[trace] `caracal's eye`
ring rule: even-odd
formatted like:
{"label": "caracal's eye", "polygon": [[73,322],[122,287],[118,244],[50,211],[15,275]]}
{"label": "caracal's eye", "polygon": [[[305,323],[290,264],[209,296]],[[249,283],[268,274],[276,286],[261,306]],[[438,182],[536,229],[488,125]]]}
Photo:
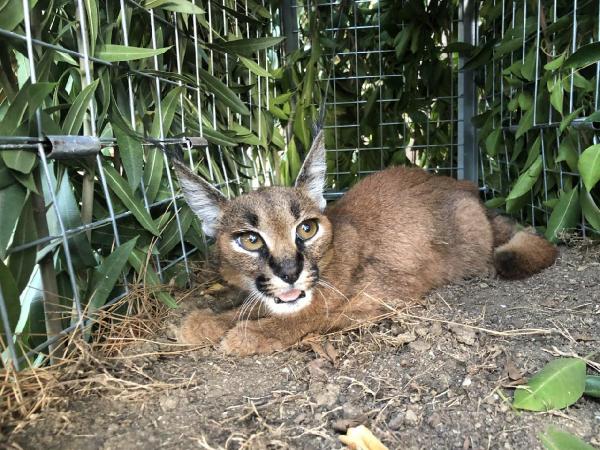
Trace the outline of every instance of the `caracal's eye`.
{"label": "caracal's eye", "polygon": [[318,224],[316,220],[312,219],[311,220],[307,220],[303,222],[297,226],[296,231],[297,237],[303,240],[307,240],[315,236],[318,230]]}
{"label": "caracal's eye", "polygon": [[264,241],[258,234],[251,232],[247,232],[239,235],[237,239],[237,243],[244,249],[248,251],[257,251],[261,249],[264,245]]}

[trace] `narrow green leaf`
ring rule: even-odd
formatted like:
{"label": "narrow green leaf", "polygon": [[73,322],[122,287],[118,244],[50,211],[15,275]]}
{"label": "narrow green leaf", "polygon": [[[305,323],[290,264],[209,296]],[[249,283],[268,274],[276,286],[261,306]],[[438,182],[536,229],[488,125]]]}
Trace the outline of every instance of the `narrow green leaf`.
{"label": "narrow green leaf", "polygon": [[[176,219],[174,217],[162,234],[163,238],[160,242],[158,250],[162,256],[166,256],[168,252],[172,250],[180,241],[178,226]],[[186,206],[187,207],[182,208],[179,214],[182,232],[185,235],[191,224],[193,218],[193,214],[190,208]]]}
{"label": "narrow green leaf", "polygon": [[578,155],[571,138],[568,136],[561,140],[558,151],[556,162],[560,162],[565,161],[569,167],[570,170],[574,171],[578,170],[578,161],[579,155]]}
{"label": "narrow green leaf", "polygon": [[157,236],[160,234],[154,222],[140,200],[135,197],[129,186],[126,182],[116,171],[112,166],[105,164],[104,169],[108,184],[112,191],[132,213],[141,225],[148,231]]}
{"label": "narrow green leaf", "polygon": [[535,64],[536,62],[537,49],[535,45],[533,45],[526,57],[523,65],[521,69],[521,73],[527,81],[531,81],[535,78],[536,74],[535,72],[536,66]]}
{"label": "narrow green leaf", "polygon": [[201,8],[195,5],[191,2],[186,0],[150,0],[145,3],[144,6],[147,9],[159,8],[165,10],[187,14],[204,14],[205,11]]}
{"label": "narrow green leaf", "polygon": [[10,242],[18,220],[25,202],[26,193],[24,188],[16,183],[1,190],[0,191],[0,260],[4,259],[6,255],[6,251]]}
{"label": "narrow green leaf", "polygon": [[209,48],[227,53],[243,56],[250,57],[254,52],[272,47],[282,42],[286,38],[280,37],[262,37],[260,38],[240,39],[226,42],[222,42],[210,44],[204,44]]}
{"label": "narrow green leaf", "polygon": [[217,78],[215,77],[205,70],[200,68],[198,74],[207,87],[208,91],[212,93],[234,112],[243,115],[250,115],[250,111],[246,106],[234,92]]}
{"label": "narrow green leaf", "polygon": [[600,181],[600,144],[596,144],[589,147],[580,155],[578,163],[578,168],[583,180],[585,186],[588,192]]}
{"label": "narrow green leaf", "polygon": [[161,286],[159,278],[153,268],[146,264],[147,260],[146,253],[138,249],[134,249],[129,255],[128,261],[132,265],[136,272],[142,276],[145,284],[152,288],[153,294],[157,299],[170,308],[178,308],[178,305],[171,295],[164,291],[156,289]]}
{"label": "narrow green leaf", "polygon": [[577,358],[560,358],[552,361],[533,377],[529,381],[527,385],[515,391],[513,404],[515,408],[533,411],[547,411],[564,408],[576,402],[584,393],[586,365],[582,360]]}
{"label": "narrow green leaf", "polygon": [[523,173],[520,176],[515,183],[508,196],[506,200],[510,200],[518,198],[528,193],[531,189],[537,180],[542,170],[543,164],[542,157],[543,156],[539,155],[533,164]]}
{"label": "narrow green leaf", "polygon": [[583,214],[585,218],[596,231],[600,232],[600,208],[596,204],[592,196],[586,189],[582,187],[580,193],[580,201]]}
{"label": "narrow green leaf", "polygon": [[561,231],[574,228],[578,222],[580,210],[579,197],[578,190],[575,188],[568,192],[563,192],[560,194],[558,202],[554,208],[548,222],[545,237],[552,242],[558,242],[558,235]]}
{"label": "narrow green leaf", "polygon": [[89,35],[89,50],[91,55],[94,55],[96,43],[98,35],[99,26],[98,11],[98,6],[96,0],[84,0],[87,17],[87,24]]}
{"label": "narrow green leaf", "polygon": [[240,60],[244,66],[250,70],[253,73],[258,76],[270,78],[272,76],[270,72],[252,60],[248,59],[249,58],[240,57]]}
{"label": "narrow green leaf", "polygon": [[96,56],[98,58],[110,62],[129,61],[143,59],[159,55],[164,53],[169,50],[172,46],[155,49],[157,50],[152,49],[119,45],[109,44],[97,47]]}
{"label": "narrow green leaf", "polygon": [[[24,20],[23,7],[23,2],[20,0],[6,0],[4,1],[0,1],[0,28],[8,31],[12,31]],[[37,0],[33,0],[28,3],[31,11],[37,3]]]}
{"label": "narrow green leaf", "polygon": [[593,43],[587,44],[580,47],[577,51],[567,58],[564,63],[563,67],[567,69],[573,68],[574,69],[579,69],[600,61],[600,42],[595,42]]}
{"label": "narrow green leaf", "polygon": [[[28,84],[28,83],[21,88],[9,107],[8,110],[0,122],[0,135],[12,136],[26,120],[30,120],[33,116],[35,112],[42,104],[55,87],[57,83],[42,83]],[[6,151],[0,152],[0,154],[7,167],[22,173],[30,173],[36,162],[36,156],[35,152],[21,150],[17,151]]]}
{"label": "narrow green leaf", "polygon": [[88,287],[88,292],[86,296],[88,307],[88,317],[92,317],[95,311],[99,308],[103,306],[114,287],[138,239],[136,238],[130,240],[118,247],[108,256],[104,260],[95,270]]}
{"label": "narrow green leaf", "polygon": [[63,130],[66,135],[77,135],[82,127],[85,115],[99,83],[99,80],[95,80],[80,92],[71,106],[63,124]]}
{"label": "narrow green leaf", "polygon": [[[17,287],[14,279],[10,271],[0,257],[0,289],[1,289],[8,315],[8,320],[11,331],[14,331],[20,314],[20,302]],[[2,333],[2,338],[5,342],[4,327],[2,321],[0,319],[0,333]]]}
{"label": "narrow green leaf", "polygon": [[593,397],[600,398],[600,376],[595,376],[589,375],[586,377],[585,384],[584,395]]}
{"label": "narrow green leaf", "polygon": [[561,431],[551,427],[544,432],[546,433],[540,435],[539,437],[544,447],[548,450],[594,450],[594,448],[575,436],[567,432]]}
{"label": "narrow green leaf", "polygon": [[143,172],[143,148],[141,142],[130,133],[113,124],[113,130],[119,149],[119,155],[126,173],[128,182],[133,192],[137,189],[140,184]]}
{"label": "narrow green leaf", "polygon": [[[22,292],[27,284],[36,263],[36,258],[37,248],[35,246],[12,253],[8,256],[7,265],[14,277],[17,286],[18,292]],[[34,241],[37,237],[37,231],[35,225],[33,214],[33,209],[31,201],[31,196],[25,203],[18,222],[14,235],[12,243],[13,247],[25,244]]]}

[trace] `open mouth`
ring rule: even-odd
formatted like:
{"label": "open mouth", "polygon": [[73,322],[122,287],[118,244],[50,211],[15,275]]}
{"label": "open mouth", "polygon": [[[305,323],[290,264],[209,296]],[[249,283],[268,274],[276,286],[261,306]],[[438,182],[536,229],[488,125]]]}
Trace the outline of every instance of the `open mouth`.
{"label": "open mouth", "polygon": [[281,293],[279,296],[275,297],[275,303],[280,304],[285,303],[292,304],[298,300],[305,297],[306,295],[305,291],[297,289],[291,289],[291,290]]}

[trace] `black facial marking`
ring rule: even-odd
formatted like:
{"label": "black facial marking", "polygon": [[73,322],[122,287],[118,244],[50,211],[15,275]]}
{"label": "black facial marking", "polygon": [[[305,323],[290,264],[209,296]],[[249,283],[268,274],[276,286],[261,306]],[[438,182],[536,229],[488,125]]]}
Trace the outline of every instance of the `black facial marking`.
{"label": "black facial marking", "polygon": [[260,292],[266,295],[271,295],[270,291],[268,287],[269,279],[264,276],[265,275],[261,275],[256,278],[255,283],[256,286],[259,291]]}
{"label": "black facial marking", "polygon": [[273,273],[284,281],[291,284],[295,282],[299,277],[304,265],[304,256],[299,252],[297,252],[295,258],[285,258],[277,260],[271,256],[268,259],[268,263]]}
{"label": "black facial marking", "polygon": [[244,218],[247,223],[251,226],[255,228],[258,228],[259,221],[258,216],[254,213],[250,211],[246,211],[244,215]]}
{"label": "black facial marking", "polygon": [[290,206],[290,210],[295,220],[297,220],[300,218],[301,210],[300,203],[296,200],[292,200]]}

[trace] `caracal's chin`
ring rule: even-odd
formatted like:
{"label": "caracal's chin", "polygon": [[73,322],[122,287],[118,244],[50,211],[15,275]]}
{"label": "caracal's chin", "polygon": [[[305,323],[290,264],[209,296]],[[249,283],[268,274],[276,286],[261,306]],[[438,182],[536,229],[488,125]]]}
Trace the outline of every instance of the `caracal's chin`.
{"label": "caracal's chin", "polygon": [[312,289],[304,291],[302,296],[293,301],[282,302],[279,298],[269,296],[259,293],[259,298],[266,306],[271,313],[275,315],[289,315],[300,311],[310,305],[313,293]]}

